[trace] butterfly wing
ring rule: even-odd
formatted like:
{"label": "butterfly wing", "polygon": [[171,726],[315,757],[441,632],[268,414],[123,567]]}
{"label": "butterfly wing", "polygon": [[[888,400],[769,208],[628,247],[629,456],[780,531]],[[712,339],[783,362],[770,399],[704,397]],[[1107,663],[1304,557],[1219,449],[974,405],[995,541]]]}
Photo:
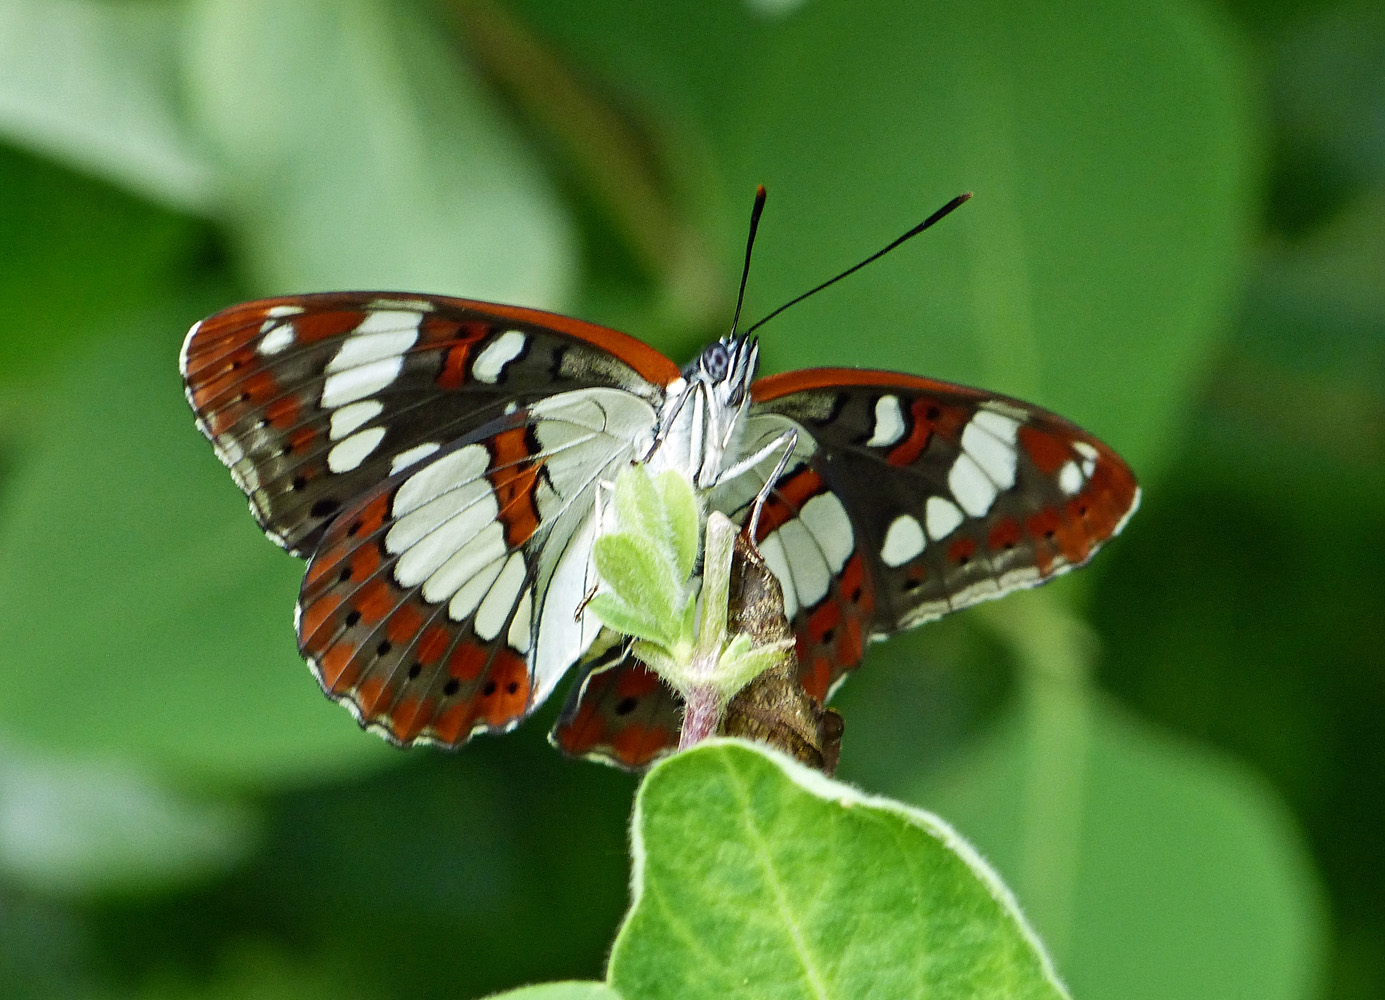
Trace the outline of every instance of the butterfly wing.
{"label": "butterfly wing", "polygon": [[[824,699],[843,674],[859,662],[867,641],[1017,589],[1037,585],[1085,562],[1120,529],[1138,504],[1139,490],[1131,470],[1107,445],[1059,416],[1021,401],[943,382],[892,373],[823,368],[767,377],[754,383],[743,448],[747,455],[790,430],[799,433],[796,453],[763,509],[755,539],[783,585],[795,633],[805,689]],[[754,494],[772,472],[778,454],[768,456],[714,503],[744,518]]]}
{"label": "butterfly wing", "polygon": [[[787,437],[796,437],[793,453],[761,513],[754,538],[781,583],[796,639],[801,681],[808,692],[821,701],[861,659],[868,641],[1017,589],[1033,586],[1086,562],[1125,522],[1138,504],[1139,490],[1130,469],[1108,446],[1059,416],[1021,401],[943,382],[885,372],[827,368],[767,377],[756,382],[739,454],[770,450],[748,472],[718,488],[709,505],[745,522],[756,494],[776,469]],[[675,747],[680,705],[643,667],[615,651],[591,665],[573,689],[552,737],[567,752],[637,770]]]}
{"label": "butterfly wing", "polygon": [[617,332],[542,312],[448,299],[349,293],[271,300],[234,307],[193,327],[183,350],[183,374],[199,425],[246,494],[266,533],[296,554],[311,556],[296,618],[300,647],[327,694],[349,706],[361,724],[402,745],[418,741],[457,746],[476,731],[509,729],[533,710],[590,643],[600,627],[591,615],[575,613],[589,587],[595,484],[635,458],[652,435],[664,383],[678,377],[678,369],[660,353]]}
{"label": "butterfly wing", "polygon": [[682,719],[682,703],[677,694],[654,673],[628,653],[628,645],[618,643],[585,665],[580,678],[569,690],[567,702],[550,735],[550,741],[567,755],[598,760],[629,770],[641,770],[677,746]]}
{"label": "butterfly wing", "polygon": [[252,512],[269,536],[298,556],[311,555],[331,520],[375,484],[502,414],[505,409],[568,390],[598,387],[620,388],[658,407],[665,385],[679,376],[678,367],[658,351],[617,331],[547,312],[436,296],[351,292],[295,296],[238,304],[195,325],[184,343],[181,368],[198,425],[249,499]]}

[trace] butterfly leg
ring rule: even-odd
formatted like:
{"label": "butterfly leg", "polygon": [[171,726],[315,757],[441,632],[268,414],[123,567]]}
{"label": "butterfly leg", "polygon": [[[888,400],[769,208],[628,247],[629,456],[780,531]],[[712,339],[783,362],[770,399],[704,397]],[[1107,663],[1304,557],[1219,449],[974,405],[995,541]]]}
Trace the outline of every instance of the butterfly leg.
{"label": "butterfly leg", "polygon": [[[614,484],[607,480],[598,479],[593,490],[593,515],[598,533],[606,528],[605,513],[605,495],[614,490]],[[591,586],[578,604],[573,617],[575,622],[580,620],[588,606],[598,593],[600,585],[599,580]]]}
{"label": "butterfly leg", "polygon": [[754,539],[762,509],[774,487],[784,473],[796,449],[798,442],[798,430],[789,430],[775,438],[753,454],[722,472],[717,482],[729,480],[743,474],[777,451],[782,450],[773,473],[767,478],[755,498],[749,523],[750,538]]}

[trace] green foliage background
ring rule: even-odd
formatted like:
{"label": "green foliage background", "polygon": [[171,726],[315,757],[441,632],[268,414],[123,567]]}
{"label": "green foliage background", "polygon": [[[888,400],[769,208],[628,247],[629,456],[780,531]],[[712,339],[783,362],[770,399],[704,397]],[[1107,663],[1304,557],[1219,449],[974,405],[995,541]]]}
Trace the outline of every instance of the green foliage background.
{"label": "green foliage background", "polygon": [[0,984],[14,997],[469,997],[531,981],[598,978],[628,897],[631,778],[560,758],[544,744],[545,718],[454,755],[392,752],[323,700],[294,654],[290,612],[301,567],[263,540],[185,410],[175,365],[189,323],[234,300],[279,292],[387,286],[555,307],[638,333],[680,359],[727,325],[753,185],[771,190],[747,307],[752,318],[864,255],[963,189],[977,198],[926,237],[764,328],[765,369],[861,363],[985,385],[1042,402],[1100,433],[1132,461],[1145,485],[1145,507],[1089,571],[877,646],[838,700],[847,721],[842,777],[941,814],[982,849],[1014,888],[1077,998],[1385,997],[1385,671],[1385,14],[1370,4],[1165,0],[1147,4],[735,0],[673,5],[598,0],[0,0]]}

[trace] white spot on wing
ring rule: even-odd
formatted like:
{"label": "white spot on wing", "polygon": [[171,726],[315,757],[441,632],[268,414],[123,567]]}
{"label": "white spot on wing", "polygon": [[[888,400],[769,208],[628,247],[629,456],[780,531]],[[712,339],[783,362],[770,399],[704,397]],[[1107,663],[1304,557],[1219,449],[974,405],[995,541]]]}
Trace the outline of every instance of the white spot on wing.
{"label": "white spot on wing", "polygon": [[526,590],[522,596],[507,634],[507,641],[510,646],[522,654],[527,653],[530,646],[531,637],[532,605],[532,588]]}
{"label": "white spot on wing", "polygon": [[907,514],[902,514],[895,518],[889,526],[881,550],[881,559],[888,567],[898,567],[910,561],[925,549],[925,538],[923,529],[915,518]]}
{"label": "white spot on wing", "polygon": [[373,400],[366,400],[346,405],[334,410],[331,416],[329,432],[330,440],[336,441],[350,434],[382,412],[383,406],[380,402]]}
{"label": "white spot on wing", "polygon": [[436,442],[425,442],[399,453],[393,458],[390,471],[392,475],[430,455],[439,450],[440,444]]}
{"label": "white spot on wing", "polygon": [[[400,356],[413,345],[417,338],[416,328],[402,330],[394,329],[372,333],[360,332],[366,327],[364,322],[357,332],[348,335],[325,369],[330,374],[384,359]],[[376,316],[389,314],[371,314],[372,318]]]}
{"label": "white spot on wing", "polygon": [[597,579],[591,560],[595,520],[594,511],[585,516],[565,542],[556,542],[551,536],[545,546],[545,555],[557,544],[560,554],[541,596],[541,612],[538,616],[535,646],[530,655],[533,668],[533,700],[542,700],[572,664],[590,645],[600,630],[600,621],[588,610],[579,617],[574,613],[587,592]]}
{"label": "white spot on wing", "polygon": [[393,299],[389,298],[378,298],[371,301],[370,308],[374,310],[395,310],[416,311],[422,313],[433,311],[433,304],[427,300],[408,298]]}
{"label": "white spot on wing", "polygon": [[1003,416],[983,413],[978,414],[965,428],[961,437],[962,448],[978,465],[990,480],[1000,489],[1008,489],[1014,485],[1016,470],[1017,456],[1013,446],[991,432],[981,421],[981,417],[990,417],[997,421],[1008,421]]}
{"label": "white spot on wing", "polygon": [[1009,415],[990,409],[981,409],[972,417],[972,423],[980,426],[1000,440],[1013,445],[1016,441],[1021,420]]}
{"label": "white spot on wing", "polygon": [[485,596],[504,565],[503,559],[498,558],[486,565],[457,590],[448,607],[448,615],[452,620],[462,621],[471,616]]}
{"label": "white spot on wing", "polygon": [[961,508],[974,517],[983,516],[990,508],[997,494],[997,488],[971,456],[964,452],[957,457],[948,475],[948,486]]}
{"label": "white spot on wing", "polygon": [[403,553],[395,568],[397,578],[403,587],[414,586],[432,573],[447,558],[495,519],[498,509],[496,497],[485,480],[478,480],[441,495],[395,522],[386,535],[385,548],[390,554]]}
{"label": "white spot on wing", "polygon": [[1079,492],[1082,488],[1085,481],[1081,470],[1076,462],[1069,460],[1060,469],[1058,480],[1060,488],[1066,495],[1071,496]]}
{"label": "white spot on wing", "polygon": [[351,334],[351,338],[380,333],[407,333],[411,339],[416,337],[418,328],[422,318],[422,311],[414,310],[380,309],[378,300],[364,319]]}
{"label": "white spot on wing", "polygon": [[392,513],[397,518],[417,508],[450,489],[475,480],[483,474],[489,466],[490,454],[482,444],[472,444],[444,456],[411,476],[401,485],[394,498]]}
{"label": "white spot on wing", "polygon": [[[422,590],[423,599],[431,603],[440,603],[449,599],[471,580],[477,577],[494,564],[498,573],[500,564],[507,552],[503,525],[496,521],[490,521],[425,580]],[[480,596],[490,586],[488,582],[475,599],[479,602]],[[464,610],[469,613],[474,604]]]}
{"label": "white spot on wing", "polygon": [[403,359],[401,355],[394,355],[356,367],[349,368],[329,375],[324,382],[321,403],[322,408],[333,409],[369,396],[390,385],[398,375],[402,367]]}
{"label": "white spot on wing", "polygon": [[962,511],[954,504],[941,496],[931,496],[927,502],[925,513],[928,535],[935,541],[940,540],[950,534],[965,519]]}
{"label": "white spot on wing", "polygon": [[780,582],[784,598],[786,618],[792,619],[798,608],[797,593],[781,541],[777,531],[771,533],[757,545],[769,568]]}
{"label": "white spot on wing", "polygon": [[472,367],[472,374],[478,380],[492,384],[498,381],[503,372],[504,366],[520,354],[526,342],[526,337],[518,331],[509,330],[492,340],[478,355]]}
{"label": "white spot on wing", "polygon": [[303,314],[304,310],[301,306],[282,304],[267,309],[266,316],[273,318],[279,318]]}
{"label": "white spot on wing", "polygon": [[272,355],[280,353],[289,347],[294,342],[295,334],[293,326],[289,323],[284,323],[275,327],[263,337],[257,349],[258,353],[265,355]]}
{"label": "white spot on wing", "polygon": [[840,500],[832,492],[824,492],[811,497],[803,506],[799,517],[817,541],[832,573],[840,573],[855,548],[854,535],[850,520]]}
{"label": "white spot on wing", "polygon": [[866,442],[868,446],[883,447],[894,445],[905,433],[905,423],[898,397],[891,395],[884,395],[877,400],[874,413],[875,421],[872,437]]}
{"label": "white spot on wing", "polygon": [[796,518],[785,523],[775,532],[780,536],[792,575],[799,602],[803,607],[813,607],[828,593],[831,577],[822,553],[817,543],[801,520]]}
{"label": "white spot on wing", "polygon": [[1019,423],[1024,423],[1030,416],[1029,412],[1022,407],[997,399],[984,400],[980,405],[981,409],[1008,417]]}
{"label": "white spot on wing", "polygon": [[1098,450],[1086,441],[1074,440],[1072,444],[1074,448],[1082,457],[1082,471],[1084,478],[1090,478],[1094,471],[1099,455]]}
{"label": "white spot on wing", "polygon": [[373,452],[385,435],[385,429],[381,427],[374,427],[353,434],[335,445],[329,453],[327,462],[329,470],[334,473],[344,473],[355,469]]}

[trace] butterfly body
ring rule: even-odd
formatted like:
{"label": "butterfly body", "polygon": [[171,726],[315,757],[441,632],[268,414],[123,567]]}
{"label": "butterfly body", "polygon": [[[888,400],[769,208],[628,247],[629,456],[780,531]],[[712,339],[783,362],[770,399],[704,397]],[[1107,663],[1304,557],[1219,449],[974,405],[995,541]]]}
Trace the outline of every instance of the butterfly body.
{"label": "butterfly body", "polygon": [[[820,701],[859,660],[867,641],[1019,587],[1032,586],[1086,561],[1134,511],[1139,491],[1129,469],[1106,445],[1057,416],[1017,400],[913,376],[845,369],[802,371],[756,379],[757,347],[753,338],[725,337],[682,369],[651,347],[616,331],[555,314],[459,299],[391,293],[329,293],[259,301],[232,307],[192,327],[184,346],[181,369],[196,418],[271,539],[309,561],[296,616],[299,647],[325,691],[392,742],[461,745],[475,732],[506,730],[527,717],[602,634],[583,600],[597,583],[590,550],[601,529],[599,492],[631,461],[682,472],[714,508],[745,524],[764,493],[753,538],[783,588],[806,690]],[[639,767],[676,743],[678,704],[639,664],[612,655],[586,664],[554,736],[564,750]]]}

